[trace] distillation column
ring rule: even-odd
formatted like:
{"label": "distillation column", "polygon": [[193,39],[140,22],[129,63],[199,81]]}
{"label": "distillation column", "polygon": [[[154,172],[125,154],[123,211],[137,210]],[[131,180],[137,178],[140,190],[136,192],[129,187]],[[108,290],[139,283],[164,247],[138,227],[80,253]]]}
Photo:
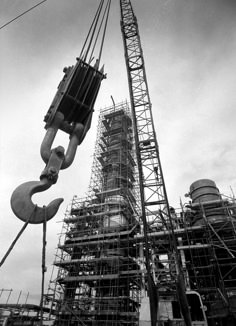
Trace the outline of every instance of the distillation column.
{"label": "distillation column", "polygon": [[63,289],[64,294],[61,298],[59,313],[56,321],[56,325],[70,325],[79,321],[86,325],[106,326],[123,325],[138,325],[141,284],[141,271],[138,262],[139,248],[135,235],[140,231],[140,227],[136,210],[136,201],[134,188],[135,178],[135,162],[133,158],[133,143],[132,122],[126,106],[122,104],[116,108],[112,107],[101,113],[99,130],[98,147],[95,158],[97,169],[95,175],[97,188],[93,190],[91,197],[84,199],[77,199],[72,206],[71,213],[65,218],[65,222],[68,226],[64,243],[60,247],[63,257],[55,263],[59,268],[58,283]]}

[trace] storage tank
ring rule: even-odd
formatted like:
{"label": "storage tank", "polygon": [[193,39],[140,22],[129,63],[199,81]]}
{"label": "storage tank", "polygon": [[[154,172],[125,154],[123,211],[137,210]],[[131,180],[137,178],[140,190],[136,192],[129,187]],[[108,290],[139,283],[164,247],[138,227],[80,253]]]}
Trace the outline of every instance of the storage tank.
{"label": "storage tank", "polygon": [[212,223],[216,223],[220,222],[225,221],[227,213],[224,207],[224,202],[218,189],[215,182],[209,179],[201,179],[196,181],[191,184],[189,194],[192,201],[190,207],[192,210],[190,223],[195,226],[204,224],[207,222]]}
{"label": "storage tank", "polygon": [[219,190],[216,186],[215,182],[209,179],[201,179],[192,183],[190,187],[190,195],[193,204],[201,202],[201,203],[213,201],[217,200],[221,200],[221,196],[219,192]]}

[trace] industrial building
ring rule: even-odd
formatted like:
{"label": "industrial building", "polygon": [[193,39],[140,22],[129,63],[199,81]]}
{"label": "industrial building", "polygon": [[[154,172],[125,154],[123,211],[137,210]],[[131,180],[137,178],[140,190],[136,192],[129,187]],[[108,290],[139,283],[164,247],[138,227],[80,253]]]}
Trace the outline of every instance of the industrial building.
{"label": "industrial building", "polygon": [[[137,183],[137,167],[134,148],[133,125],[127,102],[103,109],[100,115],[89,191],[86,198],[73,198],[71,205],[65,215],[62,231],[54,265],[58,268],[51,281],[46,298],[52,308],[51,315],[57,325],[72,325],[79,322],[83,325],[150,325],[147,273],[145,262],[145,236],[141,217],[139,189]],[[181,313],[181,292],[178,292],[178,271],[176,259],[180,262],[191,317],[192,325],[235,325],[236,301],[235,220],[236,207],[233,199],[223,197],[213,181],[204,178],[191,184],[189,192],[190,201],[178,209],[171,208],[171,216],[172,228],[164,213],[160,214],[156,220],[149,221],[147,237],[149,242],[150,262],[151,273],[156,287],[159,299],[157,310],[157,325],[185,325]],[[176,253],[173,245],[173,236],[176,240]]]}
{"label": "industrial building", "polygon": [[[137,21],[130,0],[120,0],[121,26],[130,95],[130,100],[119,103],[103,108],[100,113],[89,188],[85,198],[74,196],[66,211],[54,262],[54,270],[46,293],[42,293],[40,306],[26,305],[22,308],[19,304],[2,306],[3,325],[50,324],[57,326],[171,326],[236,326],[236,198],[222,195],[215,182],[209,179],[195,180],[186,191],[188,199],[177,208],[171,206],[167,195],[153,120],[144,61]],[[89,49],[77,59],[76,65],[64,70],[64,76],[53,101],[45,118],[47,132],[41,147],[41,155],[46,166],[40,177],[40,181],[25,183],[17,188],[13,194],[11,201],[13,211],[24,223],[43,224],[46,231],[46,222],[56,214],[62,199],[55,200],[46,207],[39,207],[31,202],[32,194],[47,189],[57,181],[59,171],[68,167],[73,161],[77,147],[83,140],[90,127],[95,102],[102,80],[106,77],[103,66],[99,68],[100,58],[91,66],[93,57],[88,55]],[[69,134],[70,141],[67,152],[60,146],[51,150],[51,146],[59,129]],[[107,21],[111,0],[107,2],[103,17]],[[36,318],[25,314],[26,310],[36,312]],[[102,13],[102,0],[95,21]],[[42,262],[42,279],[46,267]],[[17,312],[17,317],[12,313],[13,309]],[[46,245],[43,237],[43,251]],[[9,315],[3,314],[10,310]]]}
{"label": "industrial building", "polygon": [[60,288],[59,292],[50,293],[57,305],[56,324],[61,325],[75,324],[78,320],[87,325],[119,325],[123,324],[132,325],[137,325],[139,314],[140,296],[143,282],[143,278],[140,260],[140,248],[137,235],[140,231],[140,216],[138,207],[136,168],[134,157],[133,130],[131,118],[126,102],[114,107],[108,108],[101,112],[98,129],[98,135],[92,171],[89,196],[84,199],[73,198],[71,209],[66,216],[64,220],[65,239],[59,246],[60,253],[54,265],[59,266],[55,289]]}

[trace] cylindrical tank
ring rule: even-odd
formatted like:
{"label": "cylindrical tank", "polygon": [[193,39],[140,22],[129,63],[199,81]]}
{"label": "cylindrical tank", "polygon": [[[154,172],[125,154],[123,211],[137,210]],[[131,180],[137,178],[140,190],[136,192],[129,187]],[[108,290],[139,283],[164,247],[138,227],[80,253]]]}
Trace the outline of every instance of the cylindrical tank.
{"label": "cylindrical tank", "polygon": [[219,190],[216,186],[215,182],[209,179],[201,179],[192,183],[190,187],[190,195],[193,204],[195,203],[212,201],[221,199],[221,194],[220,196]]}
{"label": "cylindrical tank", "polygon": [[226,214],[222,199],[219,190],[216,185],[215,182],[209,179],[201,179],[192,183],[190,187],[190,196],[192,200],[192,207],[194,212],[191,217],[191,222],[194,226],[205,224],[207,220],[210,223],[215,223],[225,221],[226,217]]}

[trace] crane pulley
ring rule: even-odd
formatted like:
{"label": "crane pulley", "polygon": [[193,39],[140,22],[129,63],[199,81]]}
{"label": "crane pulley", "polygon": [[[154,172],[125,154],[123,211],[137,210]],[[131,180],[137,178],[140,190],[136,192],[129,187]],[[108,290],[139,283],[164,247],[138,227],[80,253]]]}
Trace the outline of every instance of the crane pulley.
{"label": "crane pulley", "polygon": [[[44,119],[46,123],[45,128],[47,130],[41,146],[41,156],[46,165],[38,181],[25,182],[16,188],[11,197],[11,206],[13,211],[18,218],[33,224],[38,224],[49,220],[56,214],[63,199],[61,198],[56,199],[47,206],[39,207],[32,202],[31,198],[33,194],[44,191],[57,182],[59,171],[67,168],[73,163],[77,148],[82,142],[87,132],[90,128],[95,101],[97,97],[101,82],[105,77],[103,65],[100,69],[99,67],[110,7],[111,0],[107,0],[105,5],[104,0],[101,0],[89,31],[85,42],[79,57],[75,65],[64,69],[64,76],[58,87],[57,92],[47,113]],[[61,146],[52,149],[53,142],[59,129],[69,134],[70,139],[67,151]],[[92,65],[94,52],[97,46],[100,35],[100,46],[97,60]]]}

